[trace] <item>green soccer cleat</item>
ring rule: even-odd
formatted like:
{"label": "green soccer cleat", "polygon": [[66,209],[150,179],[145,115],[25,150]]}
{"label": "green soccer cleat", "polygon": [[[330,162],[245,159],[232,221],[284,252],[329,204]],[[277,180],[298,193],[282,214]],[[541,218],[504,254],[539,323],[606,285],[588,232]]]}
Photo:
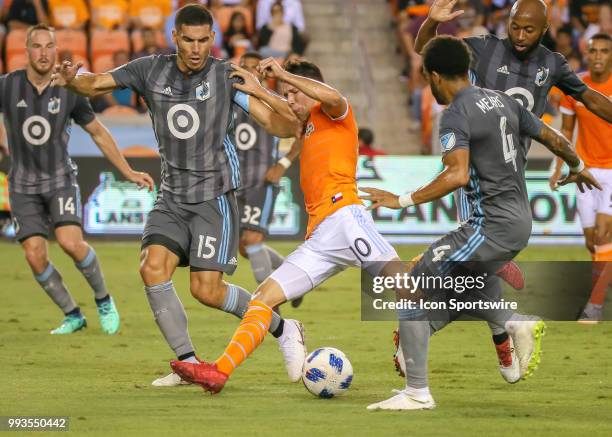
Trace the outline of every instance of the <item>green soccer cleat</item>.
{"label": "green soccer cleat", "polygon": [[66,316],[59,327],[49,332],[54,335],[57,334],[70,334],[78,331],[86,327],[87,323],[85,317],[79,314],[80,315],[72,315]]}
{"label": "green soccer cleat", "polygon": [[107,301],[102,303],[97,306],[99,315],[101,328],[104,333],[111,335],[115,334],[119,331],[120,323],[120,317],[115,305],[112,297]]}

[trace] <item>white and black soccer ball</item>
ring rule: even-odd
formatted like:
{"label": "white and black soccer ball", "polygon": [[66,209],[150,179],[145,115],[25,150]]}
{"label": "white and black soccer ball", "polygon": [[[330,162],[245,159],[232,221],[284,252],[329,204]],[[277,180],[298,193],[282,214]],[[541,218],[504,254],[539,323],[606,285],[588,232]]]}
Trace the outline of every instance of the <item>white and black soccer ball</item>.
{"label": "white and black soccer ball", "polygon": [[315,350],[309,354],[305,361],[303,371],[302,380],[306,388],[314,395],[323,398],[331,398],[342,394],[347,391],[351,384],[353,377],[353,369],[351,363],[343,352],[335,348],[327,347],[323,347]]}

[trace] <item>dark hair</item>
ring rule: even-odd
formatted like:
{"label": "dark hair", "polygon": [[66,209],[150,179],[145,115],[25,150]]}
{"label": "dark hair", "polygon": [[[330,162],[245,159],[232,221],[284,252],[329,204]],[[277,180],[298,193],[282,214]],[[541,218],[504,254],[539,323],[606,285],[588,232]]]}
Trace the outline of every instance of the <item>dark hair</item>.
{"label": "dark hair", "polygon": [[591,40],[599,40],[612,41],[612,37],[608,34],[604,33],[597,33],[595,34],[588,39]]}
{"label": "dark hair", "polygon": [[429,73],[435,72],[448,78],[457,78],[467,76],[471,59],[470,52],[468,46],[461,40],[457,38],[449,36],[438,36],[429,41],[422,52],[424,69]]}
{"label": "dark hair", "polygon": [[213,18],[209,10],[205,6],[198,4],[191,4],[184,6],[177,11],[174,24],[175,30],[179,30],[182,25],[194,26],[205,25],[213,26]]}
{"label": "dark hair", "polygon": [[285,70],[293,74],[304,77],[316,80],[322,82],[324,82],[323,76],[318,66],[311,62],[303,60],[297,60],[288,62],[285,66]]}
{"label": "dark hair", "polygon": [[43,23],[40,23],[30,27],[27,29],[26,38],[26,45],[28,45],[30,41],[31,37],[32,34],[36,31],[41,30],[50,32],[54,37],[54,35],[55,29],[52,27],[48,25]]}
{"label": "dark hair", "polygon": [[365,144],[369,146],[373,144],[374,140],[374,135],[372,131],[368,128],[360,128],[358,131],[358,139]]}
{"label": "dark hair", "polygon": [[254,51],[248,51],[244,53],[240,58],[241,61],[245,59],[251,58],[256,59],[260,61],[263,60],[263,56],[258,52]]}
{"label": "dark hair", "polygon": [[278,0],[272,4],[270,8],[270,13],[275,6],[280,6],[282,12],[284,13],[284,7],[282,1],[278,1]]}
{"label": "dark hair", "polygon": [[572,27],[569,25],[562,25],[557,31],[557,35],[563,33],[569,35],[571,38],[573,35]]}

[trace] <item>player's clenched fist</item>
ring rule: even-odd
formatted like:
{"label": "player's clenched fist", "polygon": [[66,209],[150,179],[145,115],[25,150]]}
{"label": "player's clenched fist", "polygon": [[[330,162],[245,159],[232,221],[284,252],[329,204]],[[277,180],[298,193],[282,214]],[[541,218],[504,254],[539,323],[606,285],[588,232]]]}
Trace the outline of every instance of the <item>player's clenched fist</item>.
{"label": "player's clenched fist", "polygon": [[256,77],[251,73],[245,69],[241,67],[234,64],[230,64],[234,70],[229,76],[231,78],[239,78],[243,80],[240,82],[236,82],[233,84],[234,88],[251,95],[255,95],[259,92],[263,90],[262,86]]}
{"label": "player's clenched fist", "polygon": [[270,79],[281,79],[286,72],[283,68],[278,62],[275,58],[270,57],[260,61],[260,62],[257,68],[259,72],[263,74],[265,78]]}

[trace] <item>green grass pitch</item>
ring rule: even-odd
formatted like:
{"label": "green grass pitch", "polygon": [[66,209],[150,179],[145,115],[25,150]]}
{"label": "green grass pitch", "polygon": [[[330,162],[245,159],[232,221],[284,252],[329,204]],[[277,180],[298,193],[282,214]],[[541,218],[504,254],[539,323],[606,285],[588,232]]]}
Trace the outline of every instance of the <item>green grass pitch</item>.
{"label": "green grass pitch", "polygon": [[[432,338],[430,349],[430,386],[439,408],[421,412],[366,412],[366,404],[390,397],[392,388],[402,388],[404,382],[393,372],[391,332],[394,322],[360,322],[359,272],[353,269],[342,273],[306,297],[301,309],[283,308],[283,316],[305,322],[308,347],[333,346],[346,352],[355,370],[354,384],[345,396],[331,400],[315,399],[300,383],[289,384],[276,343],[272,337],[236,372],[222,393],[212,398],[198,387],[154,388],[150,384],[153,379],[169,372],[168,362],[173,356],[156,327],[142,288],[138,272],[139,244],[94,242],[108,285],[122,315],[122,331],[114,337],[101,334],[91,290],[70,261],[55,244],[51,244],[51,256],[89,321],[87,330],[70,336],[50,336],[47,332],[60,322],[61,314],[34,281],[18,244],[0,243],[0,286],[3,310],[0,314],[0,415],[69,415],[71,435],[225,435],[271,436],[276,435],[483,435],[612,435],[612,323],[586,327],[570,322],[551,322],[544,341],[543,361],[532,379],[510,386],[500,378],[487,324],[479,322],[455,323]],[[190,333],[200,356],[207,359],[217,358],[239,321],[234,317],[202,306],[189,295],[187,270],[177,272],[174,282],[188,313]],[[519,259],[547,260],[586,259],[586,251],[580,247],[529,247]],[[247,262],[242,259],[232,281],[253,290],[255,285]],[[400,255],[406,260],[423,248],[415,246],[399,246]],[[295,244],[273,244],[286,255]]]}

